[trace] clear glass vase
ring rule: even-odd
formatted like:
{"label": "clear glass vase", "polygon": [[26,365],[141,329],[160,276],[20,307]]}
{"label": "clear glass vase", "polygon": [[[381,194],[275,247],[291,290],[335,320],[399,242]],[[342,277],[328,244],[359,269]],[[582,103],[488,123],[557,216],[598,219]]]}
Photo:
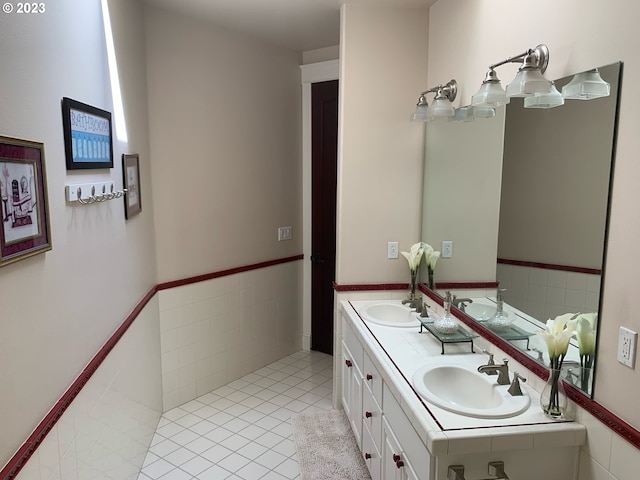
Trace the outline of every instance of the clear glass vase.
{"label": "clear glass vase", "polygon": [[557,420],[569,420],[567,411],[568,405],[568,400],[561,376],[561,368],[549,368],[549,376],[540,396],[540,403],[542,410],[547,417]]}
{"label": "clear glass vase", "polygon": [[417,292],[418,276],[419,267],[414,270],[410,270],[410,279],[408,297],[409,300],[414,300],[421,296]]}

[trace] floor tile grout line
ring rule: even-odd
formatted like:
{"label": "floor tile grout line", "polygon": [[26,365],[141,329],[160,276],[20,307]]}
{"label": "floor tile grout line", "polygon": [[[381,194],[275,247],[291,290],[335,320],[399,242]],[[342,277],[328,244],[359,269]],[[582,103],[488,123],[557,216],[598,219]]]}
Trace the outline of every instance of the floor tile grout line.
{"label": "floor tile grout line", "polygon": [[[306,353],[298,352],[292,355],[226,385],[194,399],[186,404],[165,412],[161,418],[163,425],[157,429],[154,438],[154,442],[147,453],[158,457],[152,463],[145,464],[145,468],[161,460],[175,467],[172,471],[179,470],[197,480],[198,477],[180,468],[185,464],[199,458],[213,465],[207,469],[215,467],[229,471],[201,454],[219,446],[249,461],[229,475],[240,478],[237,473],[254,463],[267,471],[260,479],[272,472],[286,478],[284,474],[276,469],[291,460],[297,464],[295,449],[291,455],[286,455],[274,449],[288,441],[293,443],[293,434],[291,430],[287,437],[255,425],[266,418],[278,423],[271,430],[287,425],[291,429],[290,422],[292,416],[300,413],[285,407],[296,402],[295,407],[301,407],[300,412],[315,408],[320,408],[324,410],[332,408],[331,401],[331,389],[327,388],[325,395],[311,393],[320,386],[328,383],[332,379],[321,373],[331,373],[329,357],[323,354],[307,353],[308,361],[299,361]],[[238,399],[237,391],[246,395],[242,400],[233,402],[232,407],[253,397],[257,403],[254,407],[249,407],[243,412],[236,415],[227,414],[231,418],[219,424],[208,420],[216,415],[228,411],[231,407],[222,408],[212,407],[213,403],[226,399],[235,393]],[[178,465],[174,464],[160,456],[153,453],[150,449],[166,440],[170,441],[193,456],[192,458]],[[261,375],[257,372],[271,370],[281,372],[286,369],[284,377],[279,380],[268,379],[274,382],[266,388],[260,386],[260,390],[249,395],[241,390],[249,387],[268,377],[255,378]],[[260,444],[250,438],[243,436],[241,432],[253,426],[266,431],[259,438],[269,433],[277,437],[277,442],[269,446]],[[279,402],[284,402],[282,406],[254,395],[278,384],[284,389],[282,393],[271,390],[276,396],[272,398],[280,397]],[[255,410],[265,404],[269,404],[276,409],[268,413],[260,412],[260,419],[249,422],[239,417]],[[252,459],[238,452],[247,446],[256,443],[266,450]],[[222,443],[234,436],[238,436],[249,442],[234,450],[225,447]],[[275,453],[281,461],[270,468],[255,459],[271,453]],[[214,443],[212,447],[199,453],[186,446],[203,439]],[[223,430],[232,434],[217,442],[212,441],[206,436],[217,430]],[[206,422],[216,426],[207,433],[199,433],[191,429]],[[223,428],[235,420],[248,424],[236,432]],[[184,444],[174,441],[176,435],[189,436],[183,432],[188,432],[196,436]],[[172,425],[177,431],[167,437],[157,431],[161,428]],[[195,413],[207,407],[217,411],[205,418]],[[318,367],[318,372],[308,371],[316,361],[328,364],[323,367]],[[287,420],[271,415],[276,412],[282,413],[287,409],[289,414]],[[295,386],[306,382],[311,384],[310,379],[316,380],[316,377],[321,377],[312,385],[306,385],[304,389]],[[302,396],[313,394],[316,398],[311,398],[312,402],[299,400]],[[289,390],[297,396],[292,397],[283,393]],[[180,425],[179,420],[186,424],[196,421],[188,426]],[[294,364],[298,363],[295,368],[287,368]],[[252,382],[245,380],[245,378],[252,378]],[[163,439],[158,442],[156,435]],[[291,376],[296,377],[296,381],[292,381]],[[209,401],[202,401],[206,396]],[[280,365],[279,369],[271,368]],[[323,408],[317,405],[323,403]],[[219,395],[225,391],[226,395]],[[243,410],[236,407],[236,411]],[[164,472],[165,476],[171,472]],[[169,432],[169,427],[164,430]],[[274,375],[273,371],[268,375]],[[195,406],[193,402],[200,404]]]}

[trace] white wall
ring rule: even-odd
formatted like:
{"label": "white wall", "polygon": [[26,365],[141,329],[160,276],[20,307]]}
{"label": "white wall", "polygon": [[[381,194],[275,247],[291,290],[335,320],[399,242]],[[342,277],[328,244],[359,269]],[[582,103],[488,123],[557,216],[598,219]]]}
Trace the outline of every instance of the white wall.
{"label": "white wall", "polygon": [[[0,14],[0,57],[4,64],[0,94],[0,134],[44,142],[51,231],[53,250],[0,268],[0,304],[2,332],[0,339],[0,382],[3,392],[0,409],[4,412],[0,440],[0,465],[4,465],[108,338],[155,283],[155,252],[152,223],[152,202],[146,200],[151,191],[147,128],[146,85],[144,62],[144,39],[141,31],[142,11],[137,3],[120,0],[111,0],[113,27],[117,36],[116,47],[122,78],[121,84],[126,103],[129,144],[114,141],[114,169],[67,172],[65,164],[62,127],[61,98],[66,96],[113,112],[108,72],[100,0],[60,0],[46,5],[46,13],[28,15]],[[65,185],[90,180],[113,180],[118,187],[122,186],[121,154],[125,152],[140,153],[143,200],[143,213],[126,222],[122,200],[89,206],[67,205],[64,194]]]}
{"label": "white wall", "polygon": [[340,87],[337,244],[336,279],[338,283],[364,283],[386,281],[409,281],[408,267],[405,258],[387,260],[387,241],[397,241],[401,250],[409,250],[411,245],[420,241],[420,226],[424,125],[409,122],[420,92],[426,89],[427,37],[427,10],[376,7],[348,4],[343,6],[341,18]]}
{"label": "white wall", "polygon": [[[637,274],[640,269],[640,257],[636,245],[640,230],[640,220],[636,213],[640,198],[637,180],[640,176],[640,166],[636,160],[640,145],[640,112],[635,108],[630,80],[640,75],[640,61],[636,51],[639,45],[636,22],[638,8],[632,1],[620,0],[604,5],[594,0],[557,2],[545,0],[534,3],[505,0],[449,0],[439,2],[431,8],[429,78],[455,77],[462,86],[460,104],[468,103],[482,81],[488,65],[541,43],[548,44],[551,53],[547,76],[553,78],[622,60],[624,65],[615,172],[612,199],[612,209],[604,287],[604,294],[594,399],[636,428],[640,428],[640,412],[637,407],[640,396],[640,373],[619,364],[616,358],[619,325],[624,325],[636,331],[640,329],[640,317],[636,314]],[[590,455],[583,458],[584,478],[607,478],[608,472],[620,478],[635,478],[627,455],[618,456],[621,450],[612,448],[612,444],[625,443],[610,432],[602,444],[586,446]],[[512,79],[517,65],[501,67],[498,74],[504,79]],[[596,439],[590,434],[590,443]]]}
{"label": "white wall", "polygon": [[[300,53],[268,46],[251,38],[216,28],[199,20],[147,7],[145,17],[151,150],[153,161],[153,203],[156,210],[155,231],[158,248],[158,269],[160,281],[166,281],[298,254],[302,251],[301,146]],[[293,240],[280,242],[276,240],[279,226],[293,226]]]}

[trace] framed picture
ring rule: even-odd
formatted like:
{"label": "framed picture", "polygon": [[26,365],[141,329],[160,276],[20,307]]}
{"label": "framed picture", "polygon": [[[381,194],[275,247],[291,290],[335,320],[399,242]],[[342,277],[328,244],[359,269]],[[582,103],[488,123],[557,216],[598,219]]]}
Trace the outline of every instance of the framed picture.
{"label": "framed picture", "polygon": [[113,153],[111,113],[83,103],[64,97],[62,103],[63,125],[67,170],[109,168],[113,168]]}
{"label": "framed picture", "polygon": [[139,154],[122,154],[123,166],[123,184],[126,191],[124,198],[125,208],[125,218],[128,219],[136,215],[141,212],[140,178],[139,173]]}
{"label": "framed picture", "polygon": [[44,154],[44,145],[41,143],[0,136],[0,190],[2,225],[0,229],[0,267],[31,256],[47,251],[52,249],[50,232]]}

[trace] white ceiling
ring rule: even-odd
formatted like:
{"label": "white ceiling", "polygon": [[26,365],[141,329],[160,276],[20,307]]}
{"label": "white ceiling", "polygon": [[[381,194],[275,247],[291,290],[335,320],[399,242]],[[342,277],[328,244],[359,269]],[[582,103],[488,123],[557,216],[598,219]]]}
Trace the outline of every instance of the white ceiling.
{"label": "white ceiling", "polygon": [[224,28],[245,33],[259,38],[268,43],[298,51],[307,51],[339,44],[340,5],[344,3],[389,6],[396,7],[427,8],[438,0],[142,0],[148,4],[187,15],[197,17]]}

